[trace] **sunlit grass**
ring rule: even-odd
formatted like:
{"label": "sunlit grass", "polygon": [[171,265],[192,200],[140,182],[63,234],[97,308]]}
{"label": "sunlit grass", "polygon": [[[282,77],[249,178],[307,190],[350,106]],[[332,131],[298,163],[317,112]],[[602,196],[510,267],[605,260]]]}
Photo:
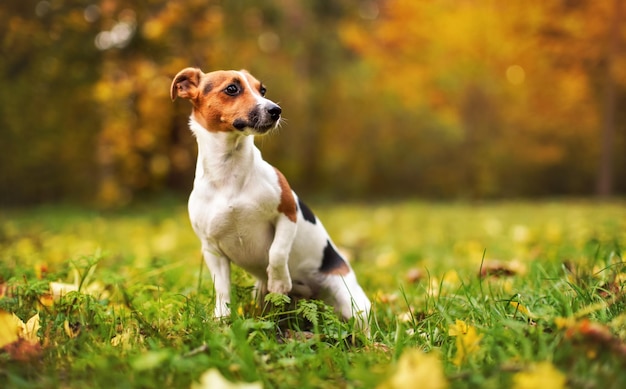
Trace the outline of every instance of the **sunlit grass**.
{"label": "sunlit grass", "polygon": [[[234,313],[226,324],[211,318],[213,296],[210,277],[200,258],[197,239],[190,228],[184,202],[154,202],[128,210],[105,213],[67,207],[49,207],[0,213],[0,308],[25,321],[39,312],[41,328],[37,333],[42,349],[36,358],[23,360],[8,352],[0,352],[0,381],[11,387],[188,387],[212,367],[232,382],[256,382],[267,388],[397,387],[405,380],[430,382],[453,387],[510,387],[535,378],[560,382],[561,377],[572,387],[621,387],[626,384],[623,362],[626,358],[625,270],[620,249],[626,240],[626,205],[621,202],[602,204],[587,202],[522,202],[478,204],[400,203],[327,205],[314,207],[338,245],[349,255],[363,287],[374,302],[371,339],[364,338],[351,323],[341,323],[324,305],[306,301],[277,307],[260,317],[255,312],[250,291],[253,279],[236,269]],[[51,281],[75,286],[80,292],[69,292],[59,299],[49,296]],[[438,372],[439,366],[445,377],[423,377],[424,371]],[[413,363],[432,365],[432,369],[415,369]]]}

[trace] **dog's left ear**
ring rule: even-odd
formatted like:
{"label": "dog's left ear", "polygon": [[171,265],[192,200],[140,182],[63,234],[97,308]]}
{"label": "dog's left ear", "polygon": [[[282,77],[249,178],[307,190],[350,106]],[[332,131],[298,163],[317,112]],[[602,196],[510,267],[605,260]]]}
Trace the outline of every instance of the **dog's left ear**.
{"label": "dog's left ear", "polygon": [[172,101],[179,97],[192,100],[196,98],[198,93],[198,88],[202,74],[203,74],[201,70],[196,68],[186,68],[182,70],[175,76],[171,85],[170,94]]}

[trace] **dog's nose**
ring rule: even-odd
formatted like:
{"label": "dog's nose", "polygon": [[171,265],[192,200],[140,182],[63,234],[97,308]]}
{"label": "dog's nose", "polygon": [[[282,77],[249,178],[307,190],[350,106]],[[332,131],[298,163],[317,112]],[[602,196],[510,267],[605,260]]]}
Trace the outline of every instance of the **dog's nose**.
{"label": "dog's nose", "polygon": [[267,112],[270,114],[271,119],[275,121],[279,119],[282,112],[282,109],[277,105],[273,105],[275,106],[270,107]]}

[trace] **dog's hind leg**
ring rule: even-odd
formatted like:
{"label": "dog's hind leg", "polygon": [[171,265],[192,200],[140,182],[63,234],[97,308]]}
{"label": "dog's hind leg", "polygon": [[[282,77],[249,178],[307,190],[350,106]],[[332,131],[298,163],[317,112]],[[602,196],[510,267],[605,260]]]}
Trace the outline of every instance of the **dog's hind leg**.
{"label": "dog's hind leg", "polygon": [[322,299],[328,304],[333,306],[335,310],[343,319],[348,320],[354,317],[356,326],[363,331],[369,336],[369,318],[371,307],[371,303],[358,283],[354,272],[351,271],[345,275],[328,275],[323,283]]}

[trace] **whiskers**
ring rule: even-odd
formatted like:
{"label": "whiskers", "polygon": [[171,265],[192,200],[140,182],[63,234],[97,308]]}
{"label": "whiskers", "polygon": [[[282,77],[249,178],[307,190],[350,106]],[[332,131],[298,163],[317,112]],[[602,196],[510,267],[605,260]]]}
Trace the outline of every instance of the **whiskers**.
{"label": "whiskers", "polygon": [[285,118],[281,116],[281,118],[279,119],[274,127],[270,132],[272,133],[276,132],[280,132],[282,126],[288,122],[289,121]]}
{"label": "whiskers", "polygon": [[263,147],[267,139],[274,136],[274,135],[279,133],[281,130],[283,125],[286,124],[287,121],[288,120],[281,116],[281,117],[276,123],[273,128],[262,134],[258,134],[261,135],[254,138],[258,146]]}

